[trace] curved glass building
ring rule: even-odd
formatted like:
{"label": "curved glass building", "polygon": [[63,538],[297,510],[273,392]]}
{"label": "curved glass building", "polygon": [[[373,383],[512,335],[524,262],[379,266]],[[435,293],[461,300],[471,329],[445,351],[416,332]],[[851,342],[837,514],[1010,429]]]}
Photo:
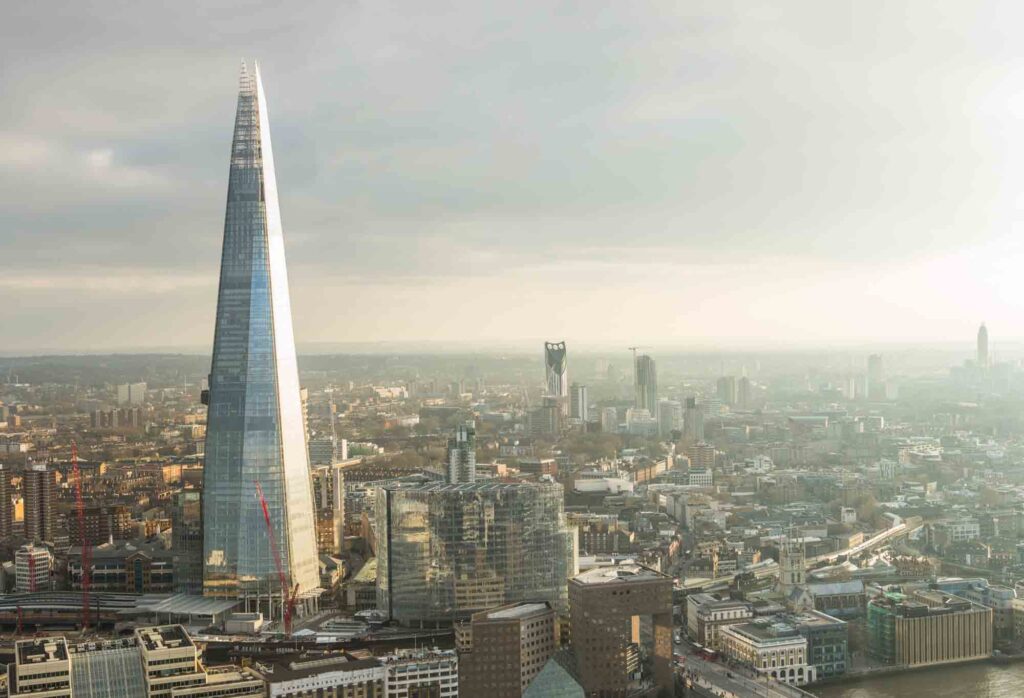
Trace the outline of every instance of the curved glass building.
{"label": "curved glass building", "polygon": [[475,612],[518,601],[547,601],[559,612],[567,612],[567,581],[576,568],[575,531],[565,523],[562,486],[556,483],[479,482],[470,484],[390,484],[377,489],[375,507],[378,564],[377,606],[403,625],[441,626],[469,618]]}
{"label": "curved glass building", "polygon": [[250,75],[243,64],[232,145],[212,367],[209,384],[203,503],[204,540],[203,587],[204,595],[280,600],[281,588],[273,548],[257,491],[257,482],[265,497],[280,558],[290,590],[297,585],[301,597],[320,593],[311,482],[292,325],[284,245],[266,103],[258,67]]}

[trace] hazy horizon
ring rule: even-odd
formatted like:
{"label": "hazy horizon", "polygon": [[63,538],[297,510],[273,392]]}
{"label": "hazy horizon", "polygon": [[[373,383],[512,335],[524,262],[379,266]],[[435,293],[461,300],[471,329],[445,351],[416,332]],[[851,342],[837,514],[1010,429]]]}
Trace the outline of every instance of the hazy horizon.
{"label": "hazy horizon", "polygon": [[526,343],[545,337],[603,346],[794,347],[969,342],[981,320],[988,321],[996,350],[1010,340],[1024,309],[1018,194],[1024,187],[1021,48],[1015,35],[1024,7],[1011,2],[871,4],[715,2],[603,6],[526,3],[497,7],[441,3],[423,7],[314,2],[299,12],[268,6],[241,12],[231,3],[121,4],[22,3],[8,9],[0,50],[0,239],[3,353],[104,352],[132,347],[195,348],[211,345],[239,59],[259,58],[267,91],[298,343],[468,343],[481,346]]}

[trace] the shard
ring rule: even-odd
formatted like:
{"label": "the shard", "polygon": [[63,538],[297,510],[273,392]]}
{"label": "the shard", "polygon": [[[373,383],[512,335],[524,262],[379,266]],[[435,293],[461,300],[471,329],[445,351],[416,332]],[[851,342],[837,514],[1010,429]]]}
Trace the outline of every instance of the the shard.
{"label": "the shard", "polygon": [[[204,529],[204,595],[248,599],[276,615],[282,601],[282,584],[276,568],[280,561],[289,590],[298,589],[299,597],[308,599],[320,593],[311,482],[292,324],[284,245],[266,103],[258,66],[251,75],[243,63],[232,144],[213,355],[209,384],[203,503]],[[262,491],[273,527],[267,527],[258,491]]]}

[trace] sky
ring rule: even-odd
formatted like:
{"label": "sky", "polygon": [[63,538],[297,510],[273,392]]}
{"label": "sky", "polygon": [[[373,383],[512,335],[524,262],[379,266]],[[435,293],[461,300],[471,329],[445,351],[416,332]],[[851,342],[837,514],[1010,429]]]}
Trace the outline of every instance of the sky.
{"label": "sky", "polygon": [[210,349],[239,61],[258,58],[267,91],[298,347],[377,343],[489,345],[559,339],[588,346],[734,347],[971,341],[979,322],[987,321],[993,342],[1024,338],[1024,247],[1020,218],[1024,185],[1024,45],[1018,40],[1024,6],[1016,2],[949,1],[691,0],[684,2],[351,2],[58,2],[45,0],[5,5],[0,44],[0,353]]}

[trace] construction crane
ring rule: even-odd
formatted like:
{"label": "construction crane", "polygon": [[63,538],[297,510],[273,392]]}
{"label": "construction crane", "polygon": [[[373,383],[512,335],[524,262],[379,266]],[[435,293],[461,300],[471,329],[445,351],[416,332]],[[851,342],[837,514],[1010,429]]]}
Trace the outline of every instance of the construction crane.
{"label": "construction crane", "polygon": [[78,460],[77,442],[72,441],[71,448],[71,458],[75,490],[77,513],[82,549],[81,559],[82,569],[82,630],[83,634],[88,630],[89,622],[91,548],[86,533],[84,505],[82,491],[82,478]]}
{"label": "construction crane", "polygon": [[256,480],[255,485],[261,506],[270,541],[273,556],[281,588],[285,634],[290,636],[292,632],[292,620],[299,588],[298,583],[291,590],[286,576],[268,506],[260,483]]}

